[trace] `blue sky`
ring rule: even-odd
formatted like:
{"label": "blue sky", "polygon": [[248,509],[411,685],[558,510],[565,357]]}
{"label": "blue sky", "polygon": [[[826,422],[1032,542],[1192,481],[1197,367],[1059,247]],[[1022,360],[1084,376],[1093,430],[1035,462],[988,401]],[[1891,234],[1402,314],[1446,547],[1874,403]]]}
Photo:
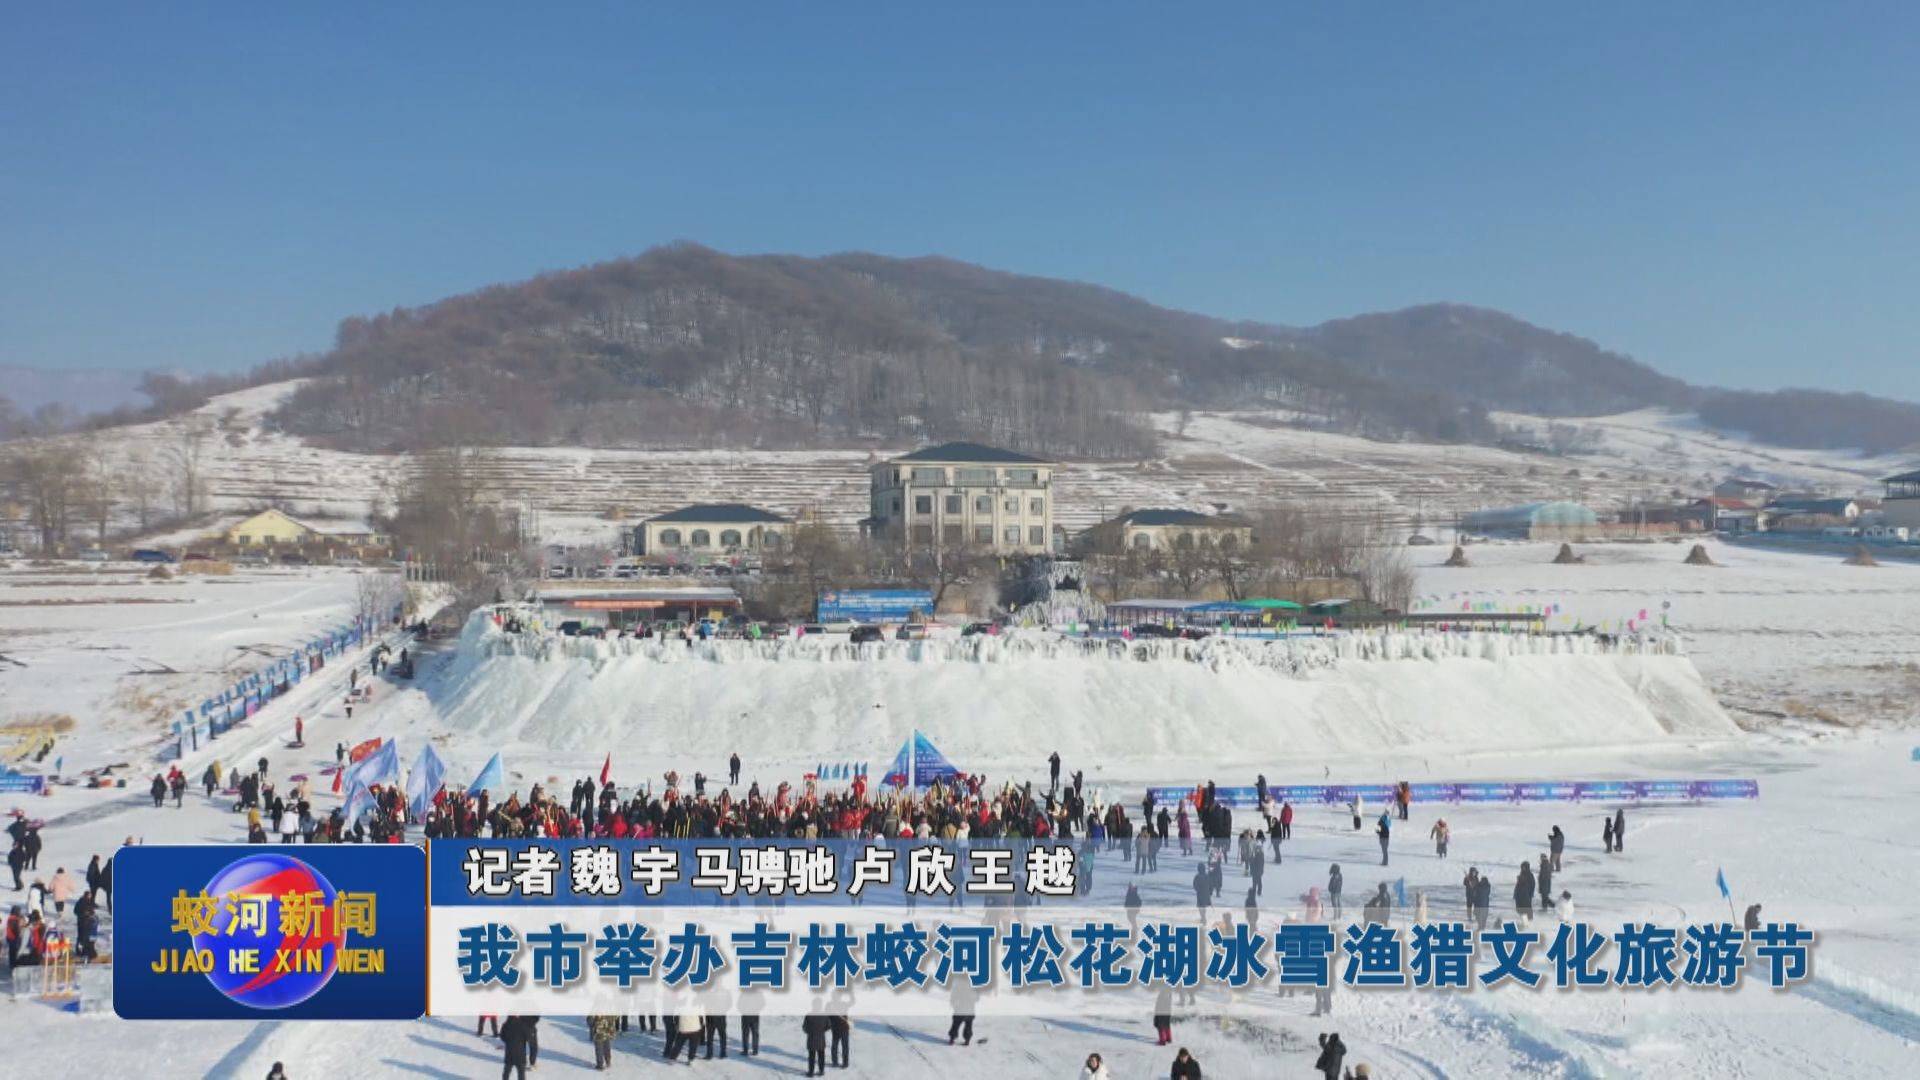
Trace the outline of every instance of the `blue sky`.
{"label": "blue sky", "polygon": [[1485,305],[1588,337],[1700,383],[1863,389],[1913,399],[1920,320],[1920,10],[1912,6],[1746,4],[1670,5],[1132,5],[648,5],[425,4],[14,6],[0,41],[0,364],[219,370],[328,345],[337,320],[690,238],[728,251],[939,253],[1002,268],[1104,283],[1173,307],[1294,324],[1440,299]]}

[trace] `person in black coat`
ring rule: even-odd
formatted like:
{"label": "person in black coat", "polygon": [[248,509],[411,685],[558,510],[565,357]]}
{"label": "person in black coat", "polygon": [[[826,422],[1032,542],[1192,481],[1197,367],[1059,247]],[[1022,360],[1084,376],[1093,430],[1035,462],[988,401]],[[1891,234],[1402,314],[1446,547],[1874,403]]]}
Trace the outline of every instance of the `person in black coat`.
{"label": "person in black coat", "polygon": [[1552,869],[1556,872],[1560,872],[1562,868],[1562,861],[1565,844],[1565,836],[1559,825],[1554,825],[1549,834],[1549,849]]}
{"label": "person in black coat", "polygon": [[91,894],[83,894],[75,904],[76,934],[75,955],[79,960],[89,962],[95,959],[97,955],[95,944],[99,923],[97,911],[97,903]]}
{"label": "person in black coat", "polygon": [[1192,883],[1201,923],[1205,924],[1213,890],[1212,878],[1208,868],[1204,863],[1196,868]]}
{"label": "person in black coat", "polygon": [[809,1077],[824,1076],[827,1070],[827,1045],[830,1025],[824,1011],[824,1005],[821,999],[816,997],[808,1014],[803,1018],[802,1027],[807,1053],[807,1071],[805,1075]]}
{"label": "person in black coat", "polygon": [[508,1017],[500,1029],[500,1036],[503,1041],[503,1063],[502,1080],[508,1080],[511,1075],[517,1074],[518,1080],[525,1080],[527,1074],[530,1031],[526,1017],[515,1015]]}
{"label": "person in black coat", "polygon": [[1323,1033],[1318,1036],[1321,1052],[1315,1063],[1314,1068],[1321,1072],[1326,1080],[1339,1080],[1347,1050],[1337,1033]]}
{"label": "person in black coat", "polygon": [[1520,865],[1519,874],[1514,887],[1513,896],[1516,912],[1524,918],[1530,920],[1533,915],[1533,902],[1535,891],[1535,881],[1530,864],[1524,861]]}
{"label": "person in black coat", "polygon": [[1624,852],[1625,817],[1623,808],[1617,808],[1613,820],[1613,840],[1615,852]]}
{"label": "person in black coat", "polygon": [[1192,1056],[1187,1048],[1181,1047],[1177,1053],[1170,1070],[1170,1080],[1202,1080],[1202,1072],[1199,1061]]}
{"label": "person in black coat", "polygon": [[1328,900],[1335,918],[1341,917],[1342,912],[1341,894],[1343,887],[1343,876],[1339,865],[1335,864],[1330,868],[1327,888]]}

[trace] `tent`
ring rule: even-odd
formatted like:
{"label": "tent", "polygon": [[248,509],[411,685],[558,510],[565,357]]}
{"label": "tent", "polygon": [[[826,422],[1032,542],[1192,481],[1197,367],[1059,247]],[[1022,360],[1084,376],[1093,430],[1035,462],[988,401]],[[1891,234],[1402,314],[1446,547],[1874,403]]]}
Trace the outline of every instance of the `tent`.
{"label": "tent", "polygon": [[1291,601],[1267,598],[1257,598],[1245,602],[1248,607],[1263,610],[1284,610],[1297,611],[1302,609],[1302,605]]}
{"label": "tent", "polygon": [[1185,609],[1185,613],[1191,615],[1240,614],[1247,614],[1260,610],[1251,604],[1232,602],[1210,602],[1192,606]]}
{"label": "tent", "polygon": [[885,784],[896,787],[926,788],[936,780],[953,780],[963,775],[917,728],[898,753],[882,779]]}

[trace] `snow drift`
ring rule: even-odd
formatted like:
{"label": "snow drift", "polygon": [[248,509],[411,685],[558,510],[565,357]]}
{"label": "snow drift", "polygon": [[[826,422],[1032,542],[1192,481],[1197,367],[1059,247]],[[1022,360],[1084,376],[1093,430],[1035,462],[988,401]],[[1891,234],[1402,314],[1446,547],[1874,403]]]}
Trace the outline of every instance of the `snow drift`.
{"label": "snow drift", "polygon": [[1357,752],[1571,747],[1734,736],[1736,731],[1690,663],[1668,639],[1631,639],[1609,644],[1588,638],[1391,632],[1284,641],[1082,641],[1041,633],[854,646],[833,638],[754,642],[615,641],[499,632],[482,615],[467,626],[457,662],[433,695],[444,724],[492,742],[589,751],[640,743],[656,753],[713,757],[737,750],[763,761],[888,756],[918,727],[961,765],[1038,760],[1057,747],[1082,760],[1276,760]]}

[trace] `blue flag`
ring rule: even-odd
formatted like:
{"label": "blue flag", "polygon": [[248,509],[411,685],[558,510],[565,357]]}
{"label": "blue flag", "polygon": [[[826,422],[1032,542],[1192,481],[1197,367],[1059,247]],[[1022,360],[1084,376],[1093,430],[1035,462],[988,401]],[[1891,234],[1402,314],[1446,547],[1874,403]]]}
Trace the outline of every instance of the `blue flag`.
{"label": "blue flag", "polygon": [[1723,897],[1730,900],[1731,896],[1729,887],[1725,878],[1723,868],[1717,871],[1717,885]]}
{"label": "blue flag", "polygon": [[347,789],[344,809],[345,821],[350,826],[373,805],[373,797],[369,786],[354,779]]}
{"label": "blue flag", "polygon": [[467,789],[468,796],[475,796],[488,789],[504,786],[504,768],[500,754],[496,752],[488,761]]}
{"label": "blue flag", "polygon": [[369,786],[377,783],[397,781],[400,777],[397,740],[386,740],[379,749],[348,768],[344,786],[350,792],[354,784]]}
{"label": "blue flag", "polygon": [[446,767],[431,745],[426,743],[407,777],[406,791],[410,810],[416,819],[424,818],[432,803],[433,796],[440,791],[446,772]]}

